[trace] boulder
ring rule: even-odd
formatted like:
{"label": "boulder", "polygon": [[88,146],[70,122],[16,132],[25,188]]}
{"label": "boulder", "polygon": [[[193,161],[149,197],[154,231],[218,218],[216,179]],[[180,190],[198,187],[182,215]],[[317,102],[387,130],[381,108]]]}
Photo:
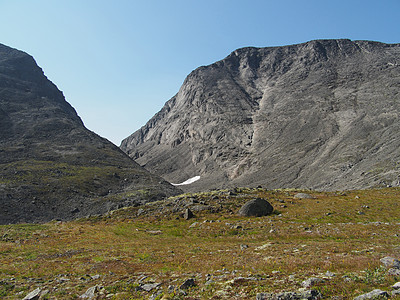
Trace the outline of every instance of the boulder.
{"label": "boulder", "polygon": [[296,193],[298,194],[294,195],[295,198],[302,199],[311,199],[315,198],[311,195],[306,193]]}
{"label": "boulder", "polygon": [[380,260],[380,261],[384,267],[389,268],[400,269],[400,261],[398,259],[391,257],[387,256],[389,257],[385,257],[381,259]]}
{"label": "boulder", "polygon": [[196,285],[194,279],[190,278],[190,279],[185,280],[184,284],[183,282],[182,285],[181,284],[180,289],[187,289],[191,287],[194,287]]}
{"label": "boulder", "polygon": [[267,201],[263,199],[259,198],[255,199],[254,199],[247,202],[242,206],[238,212],[239,216],[257,216],[257,217],[269,215],[273,212],[273,208],[271,204]]}
{"label": "boulder", "polygon": [[194,216],[193,212],[188,208],[187,208],[184,213],[184,219],[187,220],[193,218]]}
{"label": "boulder", "polygon": [[325,282],[324,281],[324,280],[320,278],[312,277],[308,279],[303,281],[302,284],[303,287],[305,288],[309,288],[317,284]]}
{"label": "boulder", "polygon": [[35,290],[31,292],[22,299],[24,300],[38,300],[41,294],[41,290],[42,289],[39,288],[35,289]]}
{"label": "boulder", "polygon": [[384,297],[389,297],[389,294],[385,291],[383,291],[379,289],[376,289],[368,293],[356,297],[352,300],[358,300],[371,299],[375,299],[379,297],[379,299],[382,299]]}
{"label": "boulder", "polygon": [[99,295],[101,287],[98,285],[91,287],[83,294],[78,298],[83,299],[89,299],[87,300],[97,299],[98,294]]}

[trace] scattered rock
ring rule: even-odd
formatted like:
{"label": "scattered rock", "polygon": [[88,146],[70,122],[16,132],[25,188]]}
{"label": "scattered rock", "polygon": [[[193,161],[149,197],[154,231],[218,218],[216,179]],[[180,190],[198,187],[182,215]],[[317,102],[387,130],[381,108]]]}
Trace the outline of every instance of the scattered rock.
{"label": "scattered rock", "polygon": [[315,198],[311,195],[306,193],[298,193],[294,195],[295,198],[302,199],[311,199]]}
{"label": "scattered rock", "polygon": [[380,261],[384,267],[389,268],[400,269],[400,261],[398,259],[391,257],[385,257],[381,259],[380,260]]}
{"label": "scattered rock", "polygon": [[194,287],[196,285],[194,279],[191,278],[186,280],[185,281],[180,287],[180,289],[187,289],[191,287]]}
{"label": "scattered rock", "polygon": [[324,274],[324,276],[329,277],[335,277],[336,276],[335,273],[328,271]]}
{"label": "scattered rock", "polygon": [[312,277],[308,279],[304,281],[303,281],[301,285],[305,288],[308,288],[313,286],[317,284],[325,282],[322,278]]}
{"label": "scattered rock", "polygon": [[162,234],[162,231],[158,230],[147,230],[149,231],[145,231],[150,234],[157,235]]}
{"label": "scattered rock", "polygon": [[256,251],[263,250],[273,245],[271,242],[266,244],[265,244],[255,248]]}
{"label": "scattered rock", "polygon": [[188,208],[187,208],[184,213],[184,219],[187,220],[193,218],[194,216],[193,212]]}
{"label": "scattered rock", "polygon": [[306,290],[308,291],[290,292],[284,292],[275,294],[271,293],[258,293],[256,296],[256,300],[301,300],[305,299],[310,300],[314,300],[321,299],[322,295],[318,291],[314,290]]}
{"label": "scattered rock", "polygon": [[141,284],[140,289],[147,291],[148,292],[149,292],[154,289],[158,287],[158,286],[162,284],[158,283],[147,283],[142,285]]}
{"label": "scattered rock", "polygon": [[239,284],[249,281],[257,281],[260,279],[256,277],[237,277],[232,280],[231,281],[232,284]]}
{"label": "scattered rock", "polygon": [[41,290],[42,289],[39,288],[35,289],[35,290],[31,292],[22,299],[24,300],[38,300],[41,295]]}
{"label": "scattered rock", "polygon": [[400,282],[395,283],[392,287],[392,288],[397,290],[400,289]]}
{"label": "scattered rock", "polygon": [[392,296],[400,295],[400,289],[396,289],[398,290],[393,290],[391,293]]}
{"label": "scattered rock", "polygon": [[400,269],[394,268],[392,268],[388,270],[387,274],[393,276],[400,276]]}
{"label": "scattered rock", "polygon": [[368,293],[356,297],[352,300],[358,300],[371,299],[375,299],[377,297],[389,297],[389,294],[385,291],[383,291],[379,289],[376,289]]}
{"label": "scattered rock", "polygon": [[193,228],[197,226],[199,223],[197,222],[192,223],[189,227],[189,228]]}
{"label": "scattered rock", "polygon": [[271,204],[267,201],[263,199],[259,198],[248,201],[240,209],[238,213],[241,216],[257,216],[257,217],[269,215],[273,212],[273,208]]}
{"label": "scattered rock", "polygon": [[240,247],[241,250],[244,250],[248,248],[249,246],[245,244],[241,244]]}
{"label": "scattered rock", "polygon": [[100,291],[100,286],[98,285],[91,287],[83,294],[78,298],[86,299],[90,299],[88,300],[95,299],[96,299]]}

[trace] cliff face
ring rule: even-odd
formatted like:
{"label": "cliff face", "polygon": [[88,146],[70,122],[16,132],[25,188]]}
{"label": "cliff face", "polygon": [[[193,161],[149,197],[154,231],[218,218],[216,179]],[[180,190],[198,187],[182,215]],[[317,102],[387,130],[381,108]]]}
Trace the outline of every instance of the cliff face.
{"label": "cliff face", "polygon": [[222,60],[208,66],[198,68],[187,77],[178,93],[144,126],[122,142],[121,149],[149,170],[172,182],[180,182],[200,174],[201,180],[182,188],[193,191],[202,189],[231,186],[253,186],[262,185],[268,188],[280,188],[349,189],[388,185],[399,185],[400,141],[399,121],[400,97],[400,44],[388,44],[366,41],[334,40],[317,40],[302,44],[279,47],[238,49]]}
{"label": "cliff face", "polygon": [[32,57],[25,53],[0,44],[0,224],[20,222],[45,221],[53,219],[67,219],[106,212],[111,209],[137,203],[159,199],[167,195],[177,194],[179,190],[160,178],[151,174],[142,168],[117,147],[105,139],[86,129],[72,106],[66,102],[62,93],[45,76]]}

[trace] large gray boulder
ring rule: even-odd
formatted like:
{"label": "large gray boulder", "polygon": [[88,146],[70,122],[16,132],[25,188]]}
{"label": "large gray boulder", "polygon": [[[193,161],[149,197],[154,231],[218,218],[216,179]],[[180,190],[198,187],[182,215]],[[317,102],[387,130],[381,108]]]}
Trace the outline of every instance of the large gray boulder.
{"label": "large gray boulder", "polygon": [[273,208],[271,204],[267,201],[263,199],[259,198],[255,199],[254,199],[247,202],[242,206],[238,212],[239,216],[254,216],[258,217],[270,215],[273,211]]}

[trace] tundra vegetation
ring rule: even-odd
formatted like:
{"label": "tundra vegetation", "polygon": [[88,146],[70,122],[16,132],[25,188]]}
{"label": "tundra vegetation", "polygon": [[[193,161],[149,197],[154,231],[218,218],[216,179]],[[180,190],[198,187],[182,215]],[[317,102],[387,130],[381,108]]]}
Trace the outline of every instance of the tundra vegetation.
{"label": "tundra vegetation", "polygon": [[[400,280],[398,272],[389,273],[379,260],[387,256],[400,258],[400,225],[399,188],[360,190],[341,192],[323,192],[299,190],[274,190],[242,188],[236,188],[231,190],[218,190],[201,193],[181,195],[135,207],[130,207],[112,211],[105,215],[91,216],[67,222],[55,221],[41,224],[16,224],[0,226],[0,298],[5,299],[21,299],[38,287],[42,292],[42,299],[77,299],[90,288],[95,286],[98,299],[255,299],[257,293],[273,293],[299,290],[306,279],[319,278],[311,288],[317,290],[327,299],[349,299],[376,289],[391,291],[391,286]],[[266,199],[275,209],[271,215],[261,217],[243,217],[236,214],[242,205],[254,198]],[[195,216],[187,220],[183,217],[183,213],[188,207]],[[295,198],[299,192],[310,194],[312,198]]]}

